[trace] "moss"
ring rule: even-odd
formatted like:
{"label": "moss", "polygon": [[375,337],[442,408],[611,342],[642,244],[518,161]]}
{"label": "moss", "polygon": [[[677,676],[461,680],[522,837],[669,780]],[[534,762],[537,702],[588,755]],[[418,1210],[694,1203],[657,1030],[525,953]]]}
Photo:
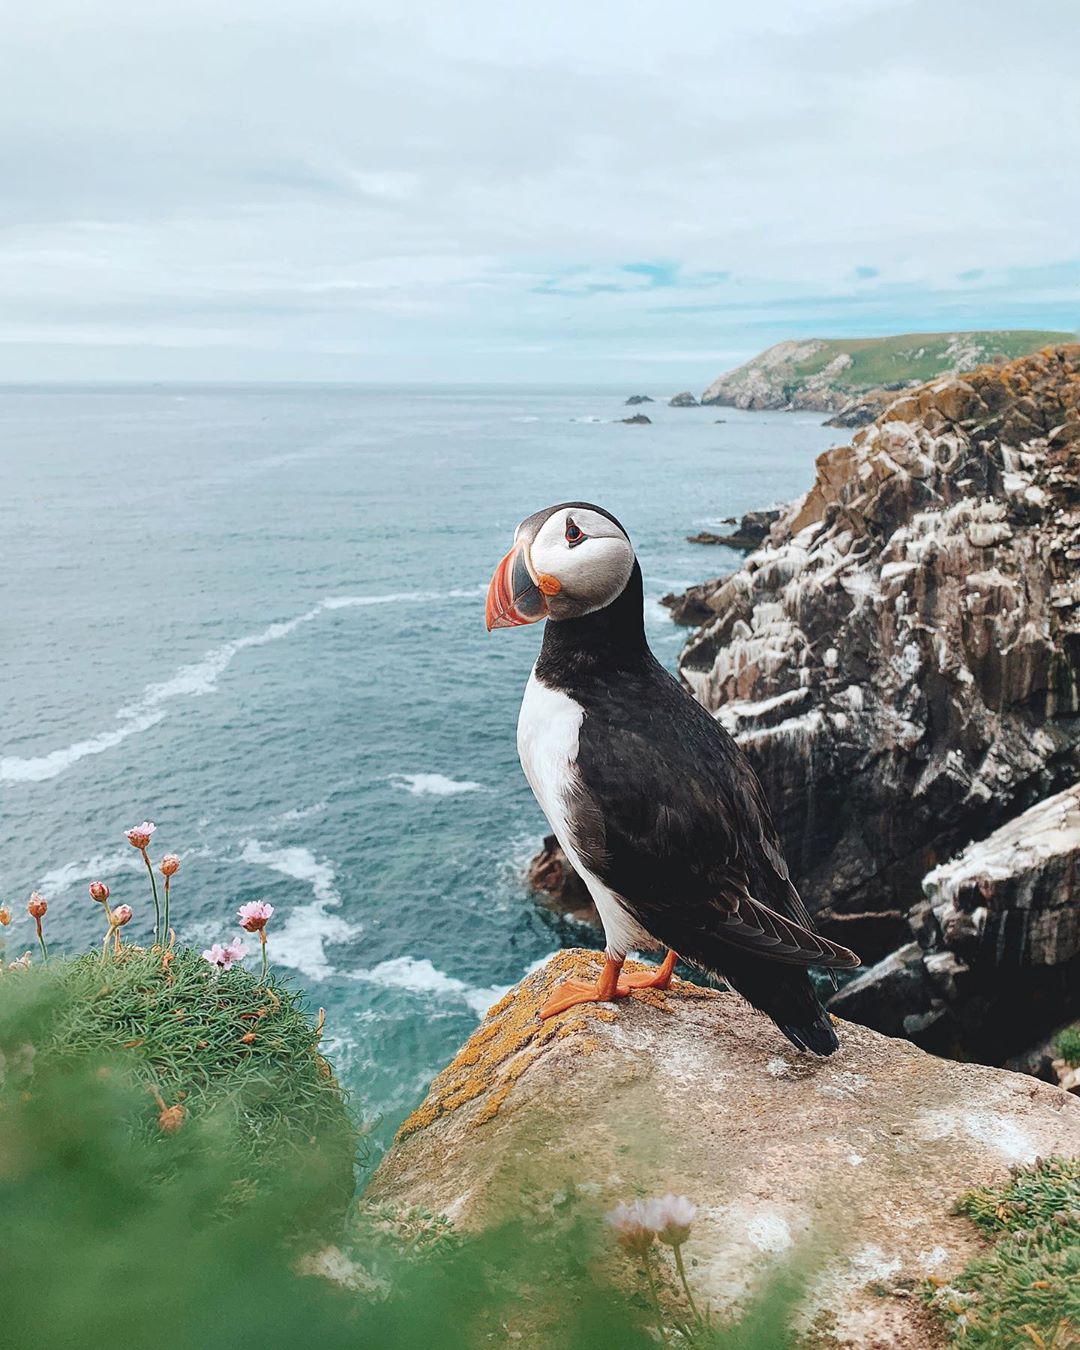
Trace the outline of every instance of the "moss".
{"label": "moss", "polygon": [[946,1285],[933,1280],[928,1290],[930,1305],[942,1316],[956,1344],[974,1348],[1033,1346],[1046,1350],[1080,1344],[1080,1159],[1039,1159],[1034,1166],[1016,1169],[1003,1185],[972,1190],[960,1199],[955,1210],[973,1221],[993,1245]]}
{"label": "moss", "polygon": [[[559,952],[544,969],[505,996],[490,1009],[483,1023],[433,1083],[425,1102],[405,1120],[396,1137],[400,1140],[470,1102],[485,1098],[471,1123],[481,1125],[498,1114],[515,1085],[548,1045],[571,1037],[574,1053],[589,1054],[599,1042],[584,1029],[591,1022],[611,1022],[618,1016],[613,1006],[601,1004],[582,1004],[546,1021],[540,1020],[540,1008],[555,986],[570,978],[594,982],[600,970],[598,954],[575,950]],[[675,979],[669,991],[637,990],[630,997],[662,1009],[670,994],[715,997],[715,992]],[[627,971],[651,969],[642,963],[628,962]]]}

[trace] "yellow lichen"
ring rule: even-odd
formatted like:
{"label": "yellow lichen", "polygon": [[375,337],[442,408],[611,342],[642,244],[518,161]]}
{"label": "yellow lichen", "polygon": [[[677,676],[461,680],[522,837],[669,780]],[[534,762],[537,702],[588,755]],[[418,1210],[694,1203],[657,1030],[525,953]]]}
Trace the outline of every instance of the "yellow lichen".
{"label": "yellow lichen", "polygon": [[[616,1021],[617,1011],[609,1005],[581,1004],[544,1022],[539,1018],[540,1008],[555,986],[570,978],[594,982],[600,970],[600,954],[579,950],[560,952],[541,970],[510,992],[491,1008],[482,1024],[433,1083],[425,1102],[399,1127],[398,1140],[426,1127],[470,1102],[485,1097],[472,1119],[479,1126],[496,1116],[516,1083],[549,1045],[573,1037],[572,1050],[587,1055],[598,1047],[599,1039],[583,1030],[588,1023]],[[712,997],[714,992],[677,979],[668,992],[678,997]],[[635,991],[630,997],[662,1010],[669,994],[654,990]],[[649,970],[647,966],[630,962],[627,970]]]}

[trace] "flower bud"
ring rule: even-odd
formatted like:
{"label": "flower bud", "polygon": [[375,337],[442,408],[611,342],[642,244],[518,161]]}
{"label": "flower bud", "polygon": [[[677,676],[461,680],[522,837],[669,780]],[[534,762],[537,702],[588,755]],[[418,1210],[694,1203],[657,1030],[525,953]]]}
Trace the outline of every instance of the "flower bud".
{"label": "flower bud", "polygon": [[103,881],[95,881],[89,884],[89,893],[92,899],[99,903],[104,903],[108,900],[110,893],[109,887]]}
{"label": "flower bud", "polygon": [[185,1111],[183,1106],[178,1103],[170,1107],[162,1107],[158,1117],[159,1128],[166,1133],[175,1133],[182,1127],[185,1117]]}
{"label": "flower bud", "polygon": [[36,892],[33,892],[27,906],[27,910],[30,916],[37,920],[41,918],[46,914],[48,906],[46,899]]}
{"label": "flower bud", "polygon": [[0,926],[8,926],[12,921],[12,915],[10,909],[5,906],[0,906]]}
{"label": "flower bud", "polygon": [[180,857],[174,854],[167,854],[162,859],[160,865],[161,872],[167,877],[173,876],[180,869]]}
{"label": "flower bud", "polygon": [[130,906],[123,904],[113,909],[110,922],[112,927],[116,928],[127,924],[133,918],[133,912]]}

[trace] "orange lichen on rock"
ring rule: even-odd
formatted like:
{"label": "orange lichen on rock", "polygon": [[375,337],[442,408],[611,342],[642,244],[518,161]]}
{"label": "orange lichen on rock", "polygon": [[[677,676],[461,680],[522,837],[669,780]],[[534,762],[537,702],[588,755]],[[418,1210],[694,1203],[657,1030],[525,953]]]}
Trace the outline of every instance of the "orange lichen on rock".
{"label": "orange lichen on rock", "polygon": [[[582,1004],[544,1022],[540,1018],[540,1008],[555,987],[569,977],[594,982],[600,971],[600,954],[576,949],[562,952],[504,996],[488,1012],[483,1022],[449,1065],[436,1077],[423,1104],[407,1118],[398,1131],[399,1140],[451,1113],[467,1103],[486,1096],[472,1122],[480,1125],[496,1116],[516,1083],[550,1043],[576,1035],[575,1051],[588,1055],[598,1043],[582,1029],[589,1021],[615,1021],[618,1012],[609,1004]],[[630,996],[660,1008],[669,995],[712,993],[676,979],[667,994],[652,990],[636,991]],[[640,962],[627,962],[627,971],[651,969]]]}

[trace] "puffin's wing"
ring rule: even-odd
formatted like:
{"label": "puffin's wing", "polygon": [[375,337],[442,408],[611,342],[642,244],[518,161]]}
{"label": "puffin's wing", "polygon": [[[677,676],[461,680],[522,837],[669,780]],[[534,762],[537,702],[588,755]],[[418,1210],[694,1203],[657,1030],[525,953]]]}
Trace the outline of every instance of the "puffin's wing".
{"label": "puffin's wing", "polygon": [[745,893],[736,903],[735,908],[721,918],[716,935],[732,945],[776,961],[797,965],[815,965],[832,968],[851,968],[860,965],[860,959],[850,950],[832,942],[810,929],[787,919]]}
{"label": "puffin's wing", "polygon": [[814,932],[812,921],[791,881],[760,784],[739,746],[711,716],[664,673],[664,684],[649,690],[651,717],[641,717],[643,700],[614,727],[607,718],[586,716],[581,726],[575,783],[568,820],[580,858],[623,902],[647,931],[689,959],[711,966],[717,942],[785,964],[842,968],[860,964],[855,954]]}

